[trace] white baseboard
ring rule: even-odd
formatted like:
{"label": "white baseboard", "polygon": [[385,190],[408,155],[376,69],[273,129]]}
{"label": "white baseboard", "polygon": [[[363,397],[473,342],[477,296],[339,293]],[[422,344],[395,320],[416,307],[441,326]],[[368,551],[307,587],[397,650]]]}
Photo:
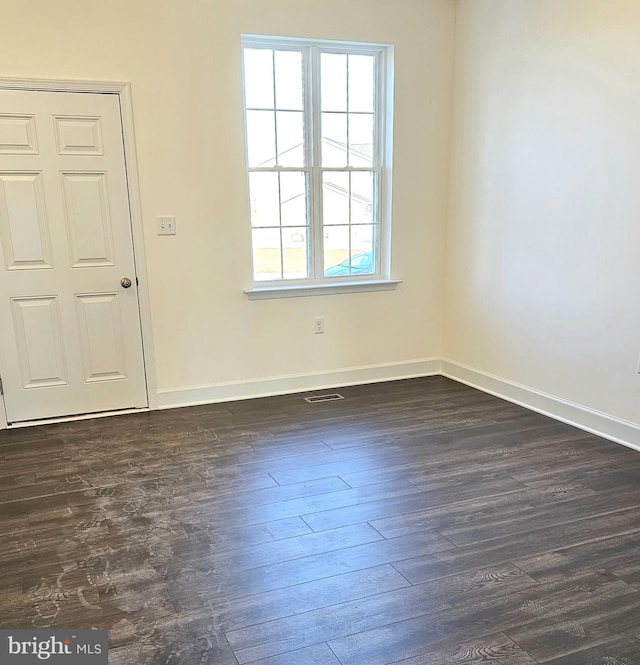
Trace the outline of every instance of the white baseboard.
{"label": "white baseboard", "polygon": [[640,451],[640,425],[635,424],[589,408],[508,380],[443,358],[441,374],[447,377],[547,416],[634,449]]}
{"label": "white baseboard", "polygon": [[[310,391],[436,375],[441,375],[620,444],[640,451],[640,425],[609,415],[483,371],[446,359],[428,358],[415,360],[269,378],[173,388],[158,391],[157,408],[164,409]],[[7,427],[0,408],[0,430]]]}
{"label": "white baseboard", "polygon": [[278,395],[379,382],[389,381],[440,374],[441,360],[436,358],[422,359],[318,372],[222,383],[182,387],[158,390],[158,407],[163,409]]}

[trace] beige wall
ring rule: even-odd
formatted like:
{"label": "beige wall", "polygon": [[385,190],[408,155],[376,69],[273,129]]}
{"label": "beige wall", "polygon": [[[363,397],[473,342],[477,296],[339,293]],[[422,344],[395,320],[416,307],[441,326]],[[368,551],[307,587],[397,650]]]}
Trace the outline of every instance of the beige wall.
{"label": "beige wall", "polygon": [[[442,241],[445,210],[455,5],[449,0],[178,0],[35,0],[3,4],[0,23],[0,77],[70,78],[131,81],[132,87],[159,389],[253,379],[426,358],[441,355]],[[241,101],[240,36],[242,32],[392,43],[396,48],[395,191],[393,205],[392,273],[405,282],[397,291],[250,302],[242,292],[251,282],[250,252]],[[159,215],[176,215],[178,233],[175,238],[155,236],[155,218]],[[312,334],[313,316],[325,316],[326,333],[322,336]]]}
{"label": "beige wall", "polygon": [[640,424],[640,377],[637,373],[640,348],[640,4],[635,0],[458,0],[451,197],[447,241],[445,356],[455,361],[628,421]]}
{"label": "beige wall", "polygon": [[[640,233],[640,4],[635,0],[275,0],[38,1],[4,4],[0,24],[0,77],[19,77],[127,80],[132,84],[159,389],[170,390],[193,385],[241,382],[272,377],[422,359],[442,355],[454,361],[613,416],[639,423],[640,282],[638,276]],[[395,43],[396,50],[396,93],[393,276],[405,280],[398,291],[249,302],[242,292],[251,279],[241,103],[239,37],[242,32]],[[178,236],[164,239],[155,235],[156,215],[177,215]],[[312,317],[325,316],[326,334],[312,335]],[[443,252],[449,172],[451,176],[446,248]],[[449,141],[452,119],[454,128],[449,171]],[[442,341],[443,297],[447,305]]]}

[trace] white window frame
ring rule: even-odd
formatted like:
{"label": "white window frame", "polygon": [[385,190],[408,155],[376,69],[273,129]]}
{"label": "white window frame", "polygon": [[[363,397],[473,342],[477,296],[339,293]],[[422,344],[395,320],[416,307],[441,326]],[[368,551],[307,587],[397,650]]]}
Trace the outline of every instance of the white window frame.
{"label": "white window frame", "polygon": [[[245,291],[250,299],[315,295],[328,292],[351,292],[394,289],[402,281],[391,279],[390,271],[393,99],[393,45],[301,39],[253,35],[242,35],[241,54],[248,48],[306,51],[303,59],[306,166],[302,167],[249,167],[244,76],[244,59],[243,55],[243,105],[247,175],[247,189],[250,172],[304,172],[308,174],[309,190],[309,278],[254,281],[253,286]],[[376,56],[377,84],[375,94],[374,154],[371,167],[325,167],[321,165],[320,113],[320,55],[323,51]],[[324,277],[324,234],[322,202],[322,175],[326,171],[341,172],[377,172],[378,181],[377,218],[374,254],[376,264],[374,273],[328,277]],[[252,276],[254,251],[252,246]]]}

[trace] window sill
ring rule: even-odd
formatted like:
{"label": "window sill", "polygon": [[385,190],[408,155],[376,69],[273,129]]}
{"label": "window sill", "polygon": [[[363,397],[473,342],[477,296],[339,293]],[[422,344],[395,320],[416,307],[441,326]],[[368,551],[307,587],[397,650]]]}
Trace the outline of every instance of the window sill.
{"label": "window sill", "polygon": [[258,300],[297,297],[351,293],[395,290],[402,280],[392,280],[382,279],[378,280],[340,282],[334,283],[324,283],[268,286],[257,286],[244,291],[250,300]]}

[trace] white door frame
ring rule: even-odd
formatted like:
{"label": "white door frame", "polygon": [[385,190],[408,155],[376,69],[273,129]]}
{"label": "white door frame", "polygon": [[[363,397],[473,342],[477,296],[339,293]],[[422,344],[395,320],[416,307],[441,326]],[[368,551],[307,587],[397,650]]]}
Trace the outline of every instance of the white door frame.
{"label": "white door frame", "polygon": [[[149,409],[158,409],[157,387],[147,271],[144,244],[143,224],[135,140],[135,132],[130,83],[120,82],[35,79],[0,78],[0,89],[31,91],[108,93],[117,94],[119,98],[123,134],[127,181],[128,187],[136,273],[139,279],[138,292],[145,372]],[[5,414],[4,396],[0,396],[0,430],[8,427]]]}

